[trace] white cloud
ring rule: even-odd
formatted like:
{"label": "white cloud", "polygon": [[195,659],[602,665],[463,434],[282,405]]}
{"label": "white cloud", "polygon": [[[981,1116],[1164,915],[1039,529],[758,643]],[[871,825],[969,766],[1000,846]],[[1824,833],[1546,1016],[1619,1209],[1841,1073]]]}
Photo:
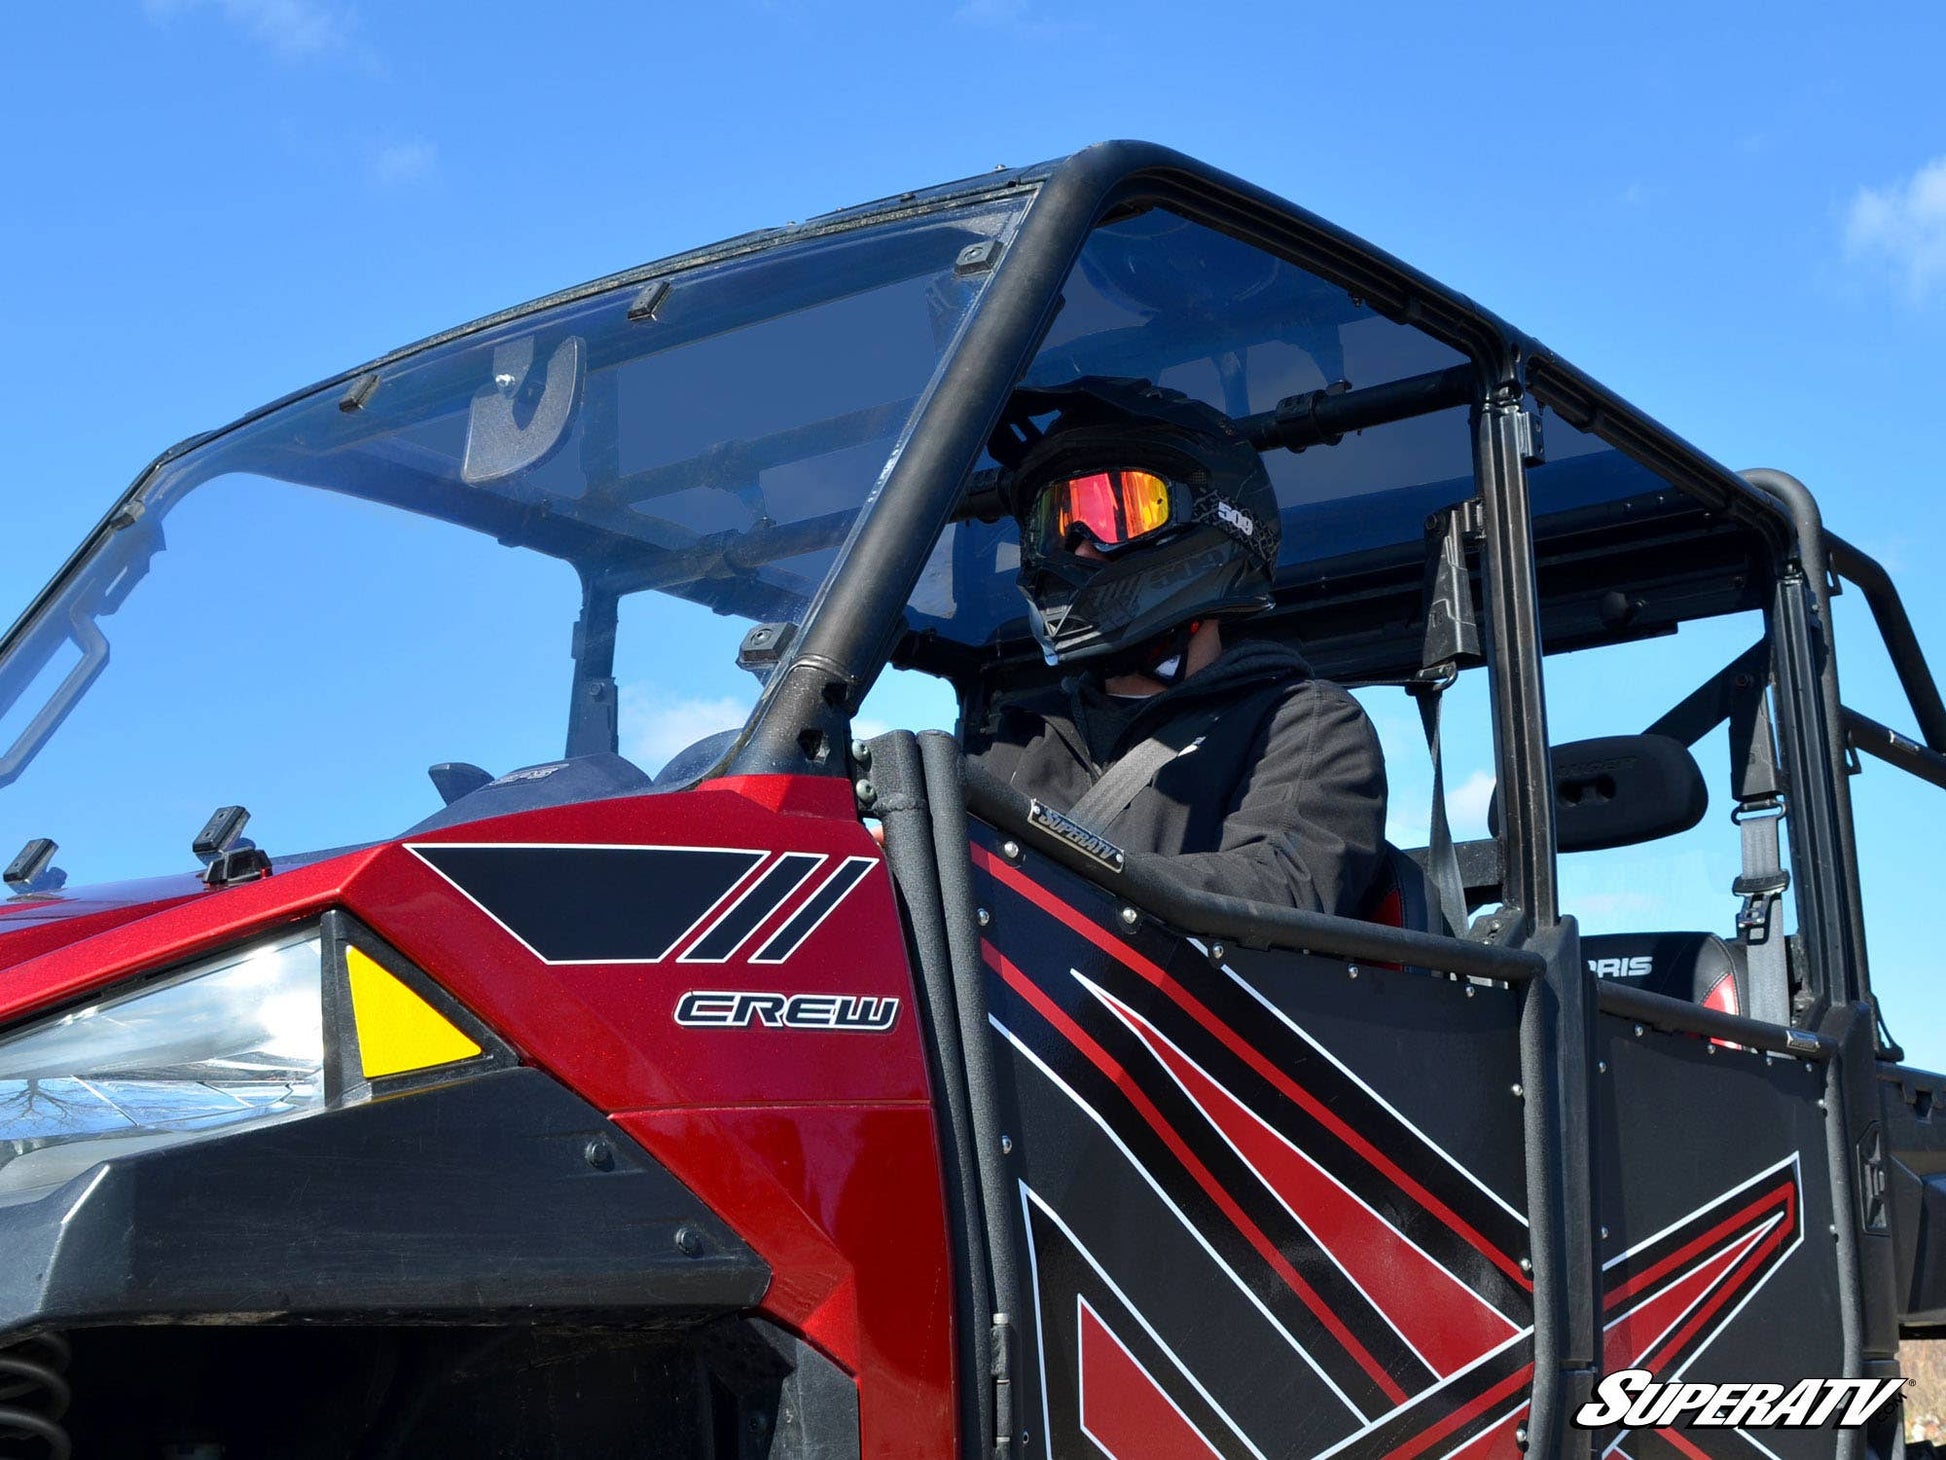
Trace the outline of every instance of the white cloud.
{"label": "white cloud", "polygon": [[654,773],[679,751],[716,732],[740,727],[748,718],[753,700],[730,697],[706,698],[667,697],[649,686],[635,685],[623,690],[620,703],[623,754],[647,772]]}
{"label": "white cloud", "polygon": [[1946,282],[1946,156],[1922,165],[1908,180],[1881,188],[1862,187],[1852,200],[1846,220],[1845,245],[1852,258],[1874,260],[1890,268],[1914,303],[1923,300]]}
{"label": "white cloud", "polygon": [[198,10],[212,10],[276,53],[291,59],[304,59],[346,52],[351,47],[356,20],[347,9],[317,0],[143,0],[143,10],[152,20],[167,21],[180,14]]}
{"label": "white cloud", "polygon": [[371,177],[382,186],[391,187],[404,185],[427,177],[436,167],[438,156],[436,145],[424,139],[413,139],[385,145],[374,155],[371,166]]}

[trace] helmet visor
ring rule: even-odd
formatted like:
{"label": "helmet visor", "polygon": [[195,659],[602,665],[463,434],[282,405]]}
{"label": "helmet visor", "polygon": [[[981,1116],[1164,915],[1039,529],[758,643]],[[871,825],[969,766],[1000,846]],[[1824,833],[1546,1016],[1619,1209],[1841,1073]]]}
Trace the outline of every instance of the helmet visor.
{"label": "helmet visor", "polygon": [[1141,470],[1110,470],[1051,481],[1037,496],[1027,525],[1045,551],[1075,548],[1084,532],[1098,548],[1112,549],[1137,541],[1170,526],[1175,520],[1173,486],[1166,478]]}

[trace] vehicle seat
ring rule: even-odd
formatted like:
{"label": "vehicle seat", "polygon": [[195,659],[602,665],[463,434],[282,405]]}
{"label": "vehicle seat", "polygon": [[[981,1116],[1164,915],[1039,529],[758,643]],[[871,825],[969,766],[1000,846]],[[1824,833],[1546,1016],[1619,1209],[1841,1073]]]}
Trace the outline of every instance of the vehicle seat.
{"label": "vehicle seat", "polygon": [[1437,902],[1429,877],[1416,861],[1403,851],[1388,842],[1383,845],[1383,859],[1365,920],[1388,926],[1443,935],[1449,931],[1437,910]]}
{"label": "vehicle seat", "polygon": [[1708,932],[1620,933],[1585,937],[1580,941],[1584,958],[1595,975],[1732,1014],[1746,1014],[1750,1006],[1745,949]]}

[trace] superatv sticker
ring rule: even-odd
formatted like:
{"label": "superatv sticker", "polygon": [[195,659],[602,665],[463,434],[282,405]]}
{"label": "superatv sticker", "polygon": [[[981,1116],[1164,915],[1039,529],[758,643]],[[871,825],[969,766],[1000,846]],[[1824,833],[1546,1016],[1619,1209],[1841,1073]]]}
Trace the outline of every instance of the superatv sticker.
{"label": "superatv sticker", "polygon": [[793,995],[772,992],[696,990],[684,994],[675,1007],[675,1021],[684,1027],[738,1029],[753,1027],[830,1030],[844,1032],[885,1032],[897,1022],[899,998],[805,993]]}
{"label": "superatv sticker", "polygon": [[1115,872],[1124,871],[1126,855],[1116,844],[1086,828],[1063,813],[1037,799],[1030,799],[1028,817],[1031,822],[1067,842],[1092,859]]}
{"label": "superatv sticker", "polygon": [[1866,1424],[1898,1395],[1907,1381],[1902,1378],[1874,1379],[1810,1378],[1793,1384],[1657,1381],[1649,1370],[1636,1368],[1608,1374],[1596,1386],[1596,1398],[1580,1407],[1574,1417],[1575,1425],[1588,1430],[1619,1424],[1628,1429],[1658,1429],[1674,1425],[1698,1428],[1853,1428]]}

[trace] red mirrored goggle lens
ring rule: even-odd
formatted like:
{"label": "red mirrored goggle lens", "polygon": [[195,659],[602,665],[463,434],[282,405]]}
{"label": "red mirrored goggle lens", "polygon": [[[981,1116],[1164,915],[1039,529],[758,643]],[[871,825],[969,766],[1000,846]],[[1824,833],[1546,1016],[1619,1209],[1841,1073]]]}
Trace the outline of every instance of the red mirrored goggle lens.
{"label": "red mirrored goggle lens", "polygon": [[1171,518],[1171,490],[1168,481],[1147,471],[1113,470],[1071,478],[1048,485],[1036,502],[1036,524],[1044,543],[1068,545],[1073,527],[1082,526],[1101,546],[1114,546],[1132,541],[1169,525]]}

